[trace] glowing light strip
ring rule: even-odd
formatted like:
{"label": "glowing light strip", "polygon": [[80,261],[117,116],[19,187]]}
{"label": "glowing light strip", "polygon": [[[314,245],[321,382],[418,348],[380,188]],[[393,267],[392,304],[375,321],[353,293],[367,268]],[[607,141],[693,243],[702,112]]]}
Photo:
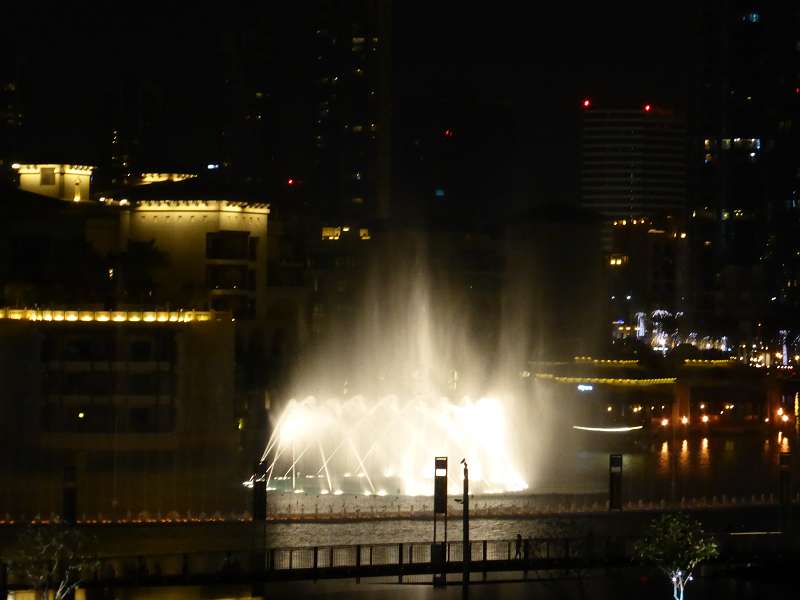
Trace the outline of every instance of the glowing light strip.
{"label": "glowing light strip", "polygon": [[186,323],[196,321],[210,321],[213,317],[213,311],[107,311],[28,309],[0,308],[0,319],[54,322],[74,322],[78,321],[87,322],[143,322],[147,323],[158,322],[171,322]]}
{"label": "glowing light strip", "polygon": [[551,373],[538,373],[534,376],[538,379],[546,379],[555,381],[559,383],[582,384],[601,384],[612,385],[635,386],[642,386],[672,384],[676,382],[676,377],[666,378],[640,379],[610,378],[578,377],[572,377],[556,376]]}
{"label": "glowing light strip", "polygon": [[725,365],[731,365],[736,364],[737,358],[731,358],[729,359],[685,359],[684,364],[688,366],[702,366]]}
{"label": "glowing light strip", "polygon": [[596,359],[590,356],[575,356],[573,361],[580,363],[590,363],[598,365],[606,365],[611,366],[615,365],[619,366],[638,365],[640,360],[636,359]]}
{"label": "glowing light strip", "polygon": [[638,430],[643,428],[643,426],[621,427],[589,427],[573,425],[573,429],[585,431],[597,432],[610,433],[623,433]]}
{"label": "glowing light strip", "polygon": [[746,536],[767,535],[781,535],[784,533],[781,531],[749,531],[747,532],[732,532],[728,534],[731,536]]}

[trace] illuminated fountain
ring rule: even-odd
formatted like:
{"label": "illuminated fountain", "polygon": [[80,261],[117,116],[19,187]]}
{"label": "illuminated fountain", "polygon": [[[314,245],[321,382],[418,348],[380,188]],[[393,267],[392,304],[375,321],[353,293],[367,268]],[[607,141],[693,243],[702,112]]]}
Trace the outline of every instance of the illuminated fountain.
{"label": "illuminated fountain", "polygon": [[[466,304],[441,277],[433,278],[411,258],[407,269],[383,269],[383,273],[370,279],[372,287],[365,292],[356,324],[332,335],[329,342],[303,361],[302,370],[295,378],[293,398],[285,402],[271,429],[272,433],[262,457],[268,489],[305,494],[433,495],[433,457],[447,455],[454,464],[465,457],[470,465],[470,485],[475,494],[525,491],[535,475],[533,458],[545,442],[546,421],[525,390],[530,381],[520,376],[526,364],[526,345],[518,343],[524,327],[524,315],[519,315],[508,331],[501,329],[489,342],[476,340],[475,325],[488,317],[465,308]],[[461,492],[461,469],[450,468],[450,493]],[[436,291],[431,291],[430,281],[436,281]]]}
{"label": "illuminated fountain", "polygon": [[[470,465],[472,486],[476,493],[524,490],[527,486],[515,465],[509,442],[508,423],[502,402],[492,398],[450,400],[445,397],[423,396],[404,398],[391,395],[373,399],[357,396],[343,400],[338,398],[293,400],[286,407],[264,455],[267,465],[268,488],[324,494],[358,493],[368,495],[427,495],[433,492],[433,456],[467,457]],[[450,491],[457,494],[461,482],[451,478]]]}

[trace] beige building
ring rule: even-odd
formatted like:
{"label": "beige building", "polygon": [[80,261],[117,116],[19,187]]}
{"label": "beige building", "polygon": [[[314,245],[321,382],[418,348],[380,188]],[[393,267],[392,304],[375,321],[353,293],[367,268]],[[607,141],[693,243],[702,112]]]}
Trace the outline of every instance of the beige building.
{"label": "beige building", "polygon": [[237,318],[262,320],[266,314],[267,221],[270,208],[265,203],[225,200],[174,200],[140,199],[122,213],[122,238],[140,241],[153,240],[157,248],[168,254],[169,265],[158,284],[167,297],[185,299],[193,305],[205,304],[214,310],[229,311]]}
{"label": "beige building", "polygon": [[235,404],[234,327],[229,313],[190,311],[121,311],[0,309],[0,376],[5,392],[0,399],[0,512],[18,519],[61,513],[61,475],[63,466],[73,466],[77,469],[79,518],[94,519],[135,517],[145,512],[153,517],[174,511],[186,516],[187,511],[226,514],[246,509],[246,499],[238,484],[247,471],[240,458],[241,421]]}
{"label": "beige building", "polygon": [[22,190],[41,195],[68,201],[80,202],[89,200],[92,172],[95,167],[82,165],[56,164],[25,164],[16,166],[19,176],[19,186]]}

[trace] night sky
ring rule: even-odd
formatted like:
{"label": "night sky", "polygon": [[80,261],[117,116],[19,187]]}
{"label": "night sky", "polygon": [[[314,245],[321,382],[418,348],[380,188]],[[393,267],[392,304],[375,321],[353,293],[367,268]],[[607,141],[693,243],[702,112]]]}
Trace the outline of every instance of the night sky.
{"label": "night sky", "polygon": [[[548,3],[544,5],[439,3],[395,2],[393,27],[394,111],[400,119],[404,110],[444,99],[454,106],[461,102],[496,106],[508,112],[517,132],[510,172],[517,195],[548,201],[573,201],[576,193],[577,155],[577,101],[588,95],[598,104],[637,105],[645,101],[682,107],[685,102],[693,13],[657,3]],[[101,9],[48,9],[48,19],[33,18],[21,9],[9,9],[6,22],[16,24],[4,41],[2,69],[17,74],[23,100],[26,146],[22,160],[68,159],[74,162],[96,162],[107,140],[115,111],[129,112],[139,102],[146,120],[145,146],[154,163],[197,169],[214,158],[221,108],[225,104],[223,51],[226,31],[248,29],[258,36],[270,36],[269,46],[279,51],[265,61],[280,78],[284,98],[304,95],[302,65],[308,54],[307,19],[300,7],[276,10],[273,3],[260,3],[245,10],[166,9],[137,5],[122,12],[110,7]],[[491,118],[489,110],[475,118]]]}

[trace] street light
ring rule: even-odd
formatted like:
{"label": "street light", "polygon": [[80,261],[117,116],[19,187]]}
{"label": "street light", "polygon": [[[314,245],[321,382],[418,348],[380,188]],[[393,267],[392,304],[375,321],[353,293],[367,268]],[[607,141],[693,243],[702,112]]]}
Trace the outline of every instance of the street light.
{"label": "street light", "polygon": [[469,539],[469,482],[468,467],[465,457],[459,462],[464,465],[463,490],[463,530],[462,553],[462,564],[463,568],[462,581],[462,586],[465,587],[469,585],[469,564],[471,557],[471,551]]}

